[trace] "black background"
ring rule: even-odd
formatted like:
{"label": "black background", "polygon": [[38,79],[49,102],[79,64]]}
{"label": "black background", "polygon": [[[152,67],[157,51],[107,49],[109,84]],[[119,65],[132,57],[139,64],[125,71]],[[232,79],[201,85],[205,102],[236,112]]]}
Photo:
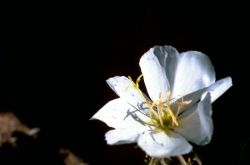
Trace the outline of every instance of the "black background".
{"label": "black background", "polygon": [[[215,127],[213,139],[209,145],[197,148],[198,153],[205,164],[247,164],[247,159],[249,155],[248,100],[249,87],[248,72],[249,63],[247,58],[248,54],[249,27],[247,23],[247,14],[245,8],[236,4],[224,5],[212,4],[189,5],[184,4],[174,5],[167,3],[153,2],[146,2],[139,4],[115,3],[71,4],[61,2],[57,4],[12,4],[8,10],[2,12],[0,38],[1,42],[0,53],[0,111],[14,111],[22,121],[32,127],[40,127],[41,131],[38,139],[34,140],[19,134],[18,149],[5,144],[0,150],[0,164],[62,164],[61,157],[58,153],[60,147],[69,148],[91,165],[111,164],[144,164],[144,153],[134,145],[108,146],[104,139],[104,133],[109,129],[105,124],[98,121],[89,121],[89,118],[107,102],[118,96],[104,83],[107,78],[117,75],[130,75],[134,78],[141,74],[138,63],[141,55],[154,45],[171,45],[175,47],[181,52],[189,50],[198,50],[209,56],[216,70],[217,79],[228,76],[232,77],[234,86],[213,104],[213,116]],[[0,8],[5,9],[4,4]]]}

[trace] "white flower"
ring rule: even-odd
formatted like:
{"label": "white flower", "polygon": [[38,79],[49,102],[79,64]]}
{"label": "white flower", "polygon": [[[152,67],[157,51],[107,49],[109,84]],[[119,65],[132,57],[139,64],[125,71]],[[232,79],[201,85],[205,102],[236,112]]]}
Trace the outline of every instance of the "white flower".
{"label": "white flower", "polygon": [[104,122],[109,126],[115,128],[107,132],[105,136],[108,144],[119,144],[132,143],[136,142],[147,154],[153,157],[168,157],[181,155],[190,152],[193,148],[187,141],[200,145],[204,145],[210,142],[213,131],[211,104],[227,90],[232,85],[232,81],[230,77],[225,78],[215,82],[215,71],[208,57],[201,52],[191,51],[180,53],[173,47],[169,46],[157,46],[152,48],[142,56],[139,63],[147,90],[151,100],[139,89],[139,83],[141,76],[137,79],[135,84],[130,77],[118,76],[108,79],[107,82],[111,88],[115,91],[120,98],[113,100],[109,102],[91,118],[100,120]]}

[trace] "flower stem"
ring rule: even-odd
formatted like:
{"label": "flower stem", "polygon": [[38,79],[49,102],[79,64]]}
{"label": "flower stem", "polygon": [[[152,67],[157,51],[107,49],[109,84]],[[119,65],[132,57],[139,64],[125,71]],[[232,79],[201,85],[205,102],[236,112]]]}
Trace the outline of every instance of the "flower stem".
{"label": "flower stem", "polygon": [[177,156],[177,157],[179,160],[181,164],[182,165],[188,165],[183,156],[181,155]]}
{"label": "flower stem", "polygon": [[150,160],[150,161],[148,165],[167,165],[165,162],[164,158],[162,158],[152,157]]}
{"label": "flower stem", "polygon": [[147,165],[156,165],[156,163],[158,160],[158,158],[156,158],[152,157],[150,160],[149,164]]}

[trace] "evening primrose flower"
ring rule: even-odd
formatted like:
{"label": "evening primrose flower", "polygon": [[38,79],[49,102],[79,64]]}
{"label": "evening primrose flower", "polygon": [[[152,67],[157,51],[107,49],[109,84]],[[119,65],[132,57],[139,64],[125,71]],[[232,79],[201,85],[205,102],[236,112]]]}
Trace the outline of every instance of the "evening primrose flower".
{"label": "evening primrose flower", "polygon": [[[114,90],[119,97],[109,102],[91,118],[101,120],[114,129],[107,132],[105,136],[107,143],[111,145],[116,144],[137,143],[140,148],[146,152],[148,156],[161,158],[168,157],[177,156],[188,153],[192,150],[191,142],[198,145],[207,145],[211,140],[213,128],[211,104],[227,90],[232,85],[232,81],[230,77],[225,78],[215,82],[215,71],[208,57],[203,53],[196,51],[190,51],[179,53],[173,46],[155,46],[142,56],[139,65],[143,74],[134,82],[130,77],[118,76],[107,79],[108,85]],[[142,77],[143,77],[149,97],[139,89],[139,83]]]}

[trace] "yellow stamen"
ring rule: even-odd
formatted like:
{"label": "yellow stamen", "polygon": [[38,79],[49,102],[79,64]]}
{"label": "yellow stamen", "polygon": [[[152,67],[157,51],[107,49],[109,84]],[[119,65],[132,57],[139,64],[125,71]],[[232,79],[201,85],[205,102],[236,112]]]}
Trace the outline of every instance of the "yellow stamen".
{"label": "yellow stamen", "polygon": [[186,101],[182,101],[181,104],[184,105],[190,104],[192,101],[193,100],[188,100]]}
{"label": "yellow stamen", "polygon": [[170,91],[167,91],[166,94],[166,101],[167,105],[169,105],[170,99]]}
{"label": "yellow stamen", "polygon": [[166,101],[167,109],[166,109],[169,113],[172,119],[172,120],[176,126],[179,126],[179,124],[176,117],[173,113],[171,109],[170,108],[170,91],[167,91],[166,94]]}
{"label": "yellow stamen", "polygon": [[125,89],[127,90],[129,88],[134,88],[139,94],[142,100],[149,106],[151,103],[150,101],[145,98],[142,92],[139,88],[139,82],[140,82],[143,75],[142,74],[137,78],[136,83],[134,82],[130,76],[128,76],[128,79],[131,81],[132,85],[133,86],[129,86]]}
{"label": "yellow stamen", "polygon": [[136,87],[139,88],[139,82],[140,82],[142,77],[143,77],[142,73],[137,79],[136,82]]}
{"label": "yellow stamen", "polygon": [[176,117],[173,113],[171,109],[168,107],[167,110],[169,113],[172,119],[172,120],[176,126],[179,126],[179,124]]}
{"label": "yellow stamen", "polygon": [[161,91],[159,95],[159,100],[157,100],[158,102],[157,108],[158,110],[162,110],[162,104],[163,106],[162,102],[163,104],[162,100],[162,96]]}
{"label": "yellow stamen", "polygon": [[[132,85],[126,88],[134,88],[139,94],[142,100],[146,103],[148,108],[149,108],[149,115],[150,121],[146,122],[149,126],[153,126],[154,130],[157,131],[163,131],[167,133],[169,130],[174,129],[174,128],[179,126],[178,118],[179,112],[181,108],[182,105],[186,105],[192,102],[189,100],[184,101],[182,97],[182,101],[170,100],[170,95],[171,95],[170,91],[167,91],[166,94],[165,98],[162,97],[162,93],[160,91],[159,95],[159,99],[154,101],[149,100],[147,99],[139,88],[139,84],[141,80],[143,75],[140,75],[137,79],[135,83],[129,75],[128,78],[131,82]],[[170,106],[172,103],[177,104],[177,109],[172,110],[173,106]]]}

